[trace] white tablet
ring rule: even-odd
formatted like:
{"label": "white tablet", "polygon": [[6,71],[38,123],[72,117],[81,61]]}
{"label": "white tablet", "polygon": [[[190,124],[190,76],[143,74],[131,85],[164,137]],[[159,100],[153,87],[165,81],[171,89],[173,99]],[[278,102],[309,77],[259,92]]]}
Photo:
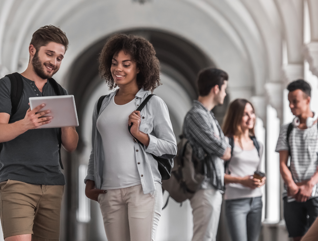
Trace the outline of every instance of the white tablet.
{"label": "white tablet", "polygon": [[34,97],[30,97],[29,100],[31,110],[38,106],[42,104],[47,105],[40,111],[48,110],[52,111],[46,116],[53,116],[53,117],[50,123],[38,128],[54,128],[72,126],[79,126],[77,114],[74,97],[73,95],[64,95],[62,96],[56,96]]}

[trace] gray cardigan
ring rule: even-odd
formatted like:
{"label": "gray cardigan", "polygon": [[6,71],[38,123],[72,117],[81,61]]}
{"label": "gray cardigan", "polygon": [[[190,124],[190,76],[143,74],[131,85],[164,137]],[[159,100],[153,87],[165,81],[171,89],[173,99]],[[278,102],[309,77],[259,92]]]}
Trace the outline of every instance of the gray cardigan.
{"label": "gray cardigan", "polygon": [[[148,147],[135,142],[134,146],[135,152],[135,159],[140,177],[144,194],[153,193],[155,190],[155,182],[161,183],[161,176],[158,168],[158,164],[151,154],[158,156],[175,156],[177,152],[177,148],[176,139],[173,131],[168,109],[164,101],[159,96],[153,96],[141,112],[141,119],[140,130],[148,135],[150,139]],[[95,183],[96,188],[100,189],[103,182],[103,165],[105,161],[104,148],[103,150],[101,133],[96,129],[96,124],[98,117],[106,108],[116,93],[116,90],[105,97],[101,106],[99,114],[97,112],[97,102],[95,105],[93,113],[92,140],[92,149],[89,161],[87,175],[84,181],[93,180]],[[135,98],[136,109],[151,92],[140,89],[136,95]],[[127,117],[127,129],[128,127],[128,115]]]}

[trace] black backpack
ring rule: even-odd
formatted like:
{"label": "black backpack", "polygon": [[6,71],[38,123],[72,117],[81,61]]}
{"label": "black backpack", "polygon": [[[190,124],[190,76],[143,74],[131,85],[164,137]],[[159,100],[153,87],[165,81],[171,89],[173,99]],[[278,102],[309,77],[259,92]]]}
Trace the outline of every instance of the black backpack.
{"label": "black backpack", "polygon": [[[154,158],[158,163],[158,168],[160,173],[162,177],[162,180],[166,180],[170,178],[171,177],[171,173],[174,163],[173,159],[168,159],[160,157],[158,157],[154,155],[152,155]],[[136,111],[141,111],[153,95],[154,94],[151,94],[147,96],[147,97],[141,104],[137,109]],[[104,95],[99,98],[97,105],[97,113],[99,113],[101,108],[102,103],[104,99],[106,96]],[[128,126],[129,133],[130,131],[131,126]],[[136,139],[141,145],[143,145],[140,141]]]}
{"label": "black backpack", "polygon": [[[250,136],[251,140],[252,140],[255,147],[258,153],[258,154],[260,158],[260,146],[255,136]],[[229,144],[231,147],[231,158],[233,155],[234,143],[234,139],[233,137],[229,137]],[[224,163],[225,168],[224,170],[226,173],[226,170],[229,164],[231,159],[225,162]],[[230,175],[230,170],[229,173]]]}
{"label": "black backpack", "polygon": [[[24,85],[22,77],[19,73],[14,73],[6,75],[10,80],[11,84],[11,97],[12,109],[10,119],[17,112],[18,106],[19,103],[22,96],[23,92]],[[64,95],[64,91],[62,87],[52,78],[51,78],[47,80],[49,81],[49,82],[53,88],[56,95]],[[59,140],[59,160],[61,168],[64,169],[63,166],[61,159],[61,154],[60,152],[62,140],[61,139],[61,129],[59,129],[58,142]],[[4,144],[0,143],[0,152],[1,150],[3,145]]]}

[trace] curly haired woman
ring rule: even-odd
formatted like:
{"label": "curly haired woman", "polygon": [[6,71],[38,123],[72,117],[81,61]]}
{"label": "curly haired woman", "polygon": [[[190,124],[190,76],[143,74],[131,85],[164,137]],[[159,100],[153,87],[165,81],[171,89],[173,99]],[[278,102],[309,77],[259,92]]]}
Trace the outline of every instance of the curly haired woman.
{"label": "curly haired woman", "polygon": [[[146,241],[155,240],[155,234],[161,214],[162,201],[161,178],[157,162],[152,155],[170,157],[175,156],[177,150],[175,137],[172,127],[167,106],[162,99],[157,96],[152,97],[141,112],[135,111],[138,107],[156,87],[160,86],[159,71],[159,62],[155,55],[155,51],[152,45],[144,38],[130,35],[118,34],[109,39],[102,51],[99,59],[100,65],[100,75],[104,78],[111,89],[118,87],[115,91],[105,97],[98,114],[96,103],[93,115],[92,150],[89,162],[85,193],[88,198],[99,202],[103,217],[106,234],[109,241]],[[131,127],[130,132],[127,125]]]}

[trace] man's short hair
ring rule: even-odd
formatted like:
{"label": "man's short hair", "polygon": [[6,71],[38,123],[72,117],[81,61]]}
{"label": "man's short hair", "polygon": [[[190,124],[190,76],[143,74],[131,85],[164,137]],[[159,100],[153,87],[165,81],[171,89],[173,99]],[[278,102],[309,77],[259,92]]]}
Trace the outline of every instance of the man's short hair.
{"label": "man's short hair", "polygon": [[45,46],[50,42],[53,42],[61,44],[65,46],[65,50],[67,50],[69,42],[67,37],[65,33],[59,28],[55,26],[51,25],[47,25],[40,28],[36,31],[33,34],[30,44],[32,44],[35,48],[38,51],[40,47]]}
{"label": "man's short hair", "polygon": [[200,97],[201,96],[207,96],[210,92],[213,87],[217,85],[219,86],[219,90],[224,83],[224,81],[228,81],[228,74],[224,71],[220,69],[209,67],[211,68],[207,68],[200,71],[197,78],[197,84]]}
{"label": "man's short hair", "polygon": [[304,92],[307,96],[311,97],[311,85],[310,87],[309,83],[302,79],[298,79],[298,80],[292,82],[287,86],[287,90],[290,92],[294,91],[299,89],[300,90]]}

